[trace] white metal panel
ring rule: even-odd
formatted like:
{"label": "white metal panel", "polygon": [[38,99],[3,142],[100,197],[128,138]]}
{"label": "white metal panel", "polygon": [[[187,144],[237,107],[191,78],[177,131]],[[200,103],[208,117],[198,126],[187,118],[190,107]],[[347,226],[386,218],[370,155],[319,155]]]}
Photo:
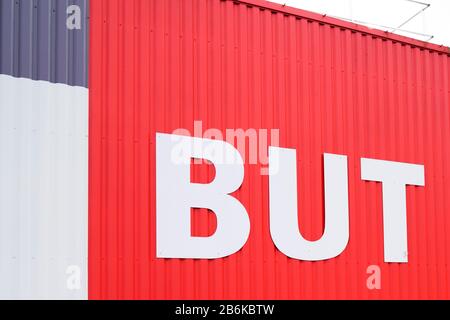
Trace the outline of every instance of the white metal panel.
{"label": "white metal panel", "polygon": [[0,75],[0,299],[87,299],[87,252],[88,120],[88,90],[84,88],[33,80],[14,78],[10,76]]}

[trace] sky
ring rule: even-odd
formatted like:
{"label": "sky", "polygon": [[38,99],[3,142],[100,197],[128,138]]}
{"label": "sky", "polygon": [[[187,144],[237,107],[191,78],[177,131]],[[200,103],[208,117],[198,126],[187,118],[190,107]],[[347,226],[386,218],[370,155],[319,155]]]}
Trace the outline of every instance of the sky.
{"label": "sky", "polygon": [[[331,16],[352,20],[358,23],[366,25],[373,28],[392,31],[401,25],[416,14],[420,13],[394,33],[399,34],[440,45],[450,46],[450,0],[420,0],[419,2],[410,0],[271,0],[271,2],[281,3],[290,6]],[[426,10],[420,11],[426,7],[425,3],[430,5]]]}

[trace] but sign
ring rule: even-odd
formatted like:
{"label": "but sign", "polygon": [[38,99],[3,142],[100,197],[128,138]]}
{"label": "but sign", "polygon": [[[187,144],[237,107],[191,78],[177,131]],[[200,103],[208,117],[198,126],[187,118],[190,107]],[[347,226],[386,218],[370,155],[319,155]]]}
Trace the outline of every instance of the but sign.
{"label": "but sign", "polygon": [[[157,214],[157,258],[168,258],[216,259],[232,255],[241,249],[247,241],[250,231],[250,221],[245,207],[231,194],[241,187],[244,177],[244,162],[239,152],[229,142],[168,134],[157,134],[156,158]],[[274,147],[269,147],[269,171],[270,233],[277,248],[286,255],[294,259],[310,261],[318,261],[334,258],[344,251],[349,240],[348,171],[347,156],[324,153],[325,223],[324,233],[318,241],[305,240],[299,231],[297,219],[297,181],[296,150]],[[386,262],[408,263],[407,246],[406,185],[425,186],[424,166],[420,165],[362,158],[361,163],[361,176],[362,180],[382,182],[383,187],[384,256]],[[214,212],[217,219],[217,230],[211,237],[192,237],[190,230],[190,208],[206,208]],[[206,159],[214,165],[216,174],[214,180],[209,184],[191,183],[190,172],[191,158]]]}

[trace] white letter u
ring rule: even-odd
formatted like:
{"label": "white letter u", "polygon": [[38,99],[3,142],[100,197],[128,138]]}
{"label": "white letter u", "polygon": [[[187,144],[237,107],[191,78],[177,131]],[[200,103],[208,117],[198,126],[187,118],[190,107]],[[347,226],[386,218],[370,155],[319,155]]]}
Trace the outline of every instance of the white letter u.
{"label": "white letter u", "polygon": [[324,154],[325,213],[325,226],[323,236],[318,241],[309,241],[303,238],[298,227],[297,188],[296,149],[269,147],[269,166],[278,166],[274,170],[270,169],[271,173],[269,177],[270,199],[270,228],[271,236],[277,248],[290,258],[309,261],[319,261],[333,258],[344,252],[349,240],[348,184],[347,157],[342,155]]}

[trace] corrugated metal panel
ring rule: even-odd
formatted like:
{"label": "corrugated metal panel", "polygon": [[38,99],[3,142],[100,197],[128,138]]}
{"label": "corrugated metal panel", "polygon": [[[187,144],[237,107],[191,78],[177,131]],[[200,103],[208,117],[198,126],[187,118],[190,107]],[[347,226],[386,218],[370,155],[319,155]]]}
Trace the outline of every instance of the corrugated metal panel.
{"label": "corrugated metal panel", "polygon": [[[89,13],[89,0],[1,0],[0,5],[0,73],[14,76],[79,86],[87,86],[88,55]],[[77,5],[81,10],[81,28],[71,30],[67,29],[67,19],[71,16],[72,10],[68,15],[67,10],[72,5]]]}
{"label": "corrugated metal panel", "polygon": [[[87,299],[87,230],[88,100],[87,80],[88,28],[88,0],[65,1],[61,0],[0,0],[0,214],[0,299]],[[71,5],[78,5],[81,11],[80,29],[69,30],[66,22],[73,12],[66,9]]]}
{"label": "corrugated metal panel", "polygon": [[0,94],[2,98],[0,107],[0,299],[78,299],[87,297],[87,163],[88,140],[87,133],[88,89],[0,75]]}
{"label": "corrugated metal panel", "polygon": [[[450,99],[450,60],[446,49],[294,9],[259,1],[182,0],[150,1],[99,0],[91,4],[90,145],[89,298],[162,298],[227,299],[368,298],[397,299],[450,298],[449,268],[450,220],[450,200],[446,195],[446,187],[450,182]],[[260,165],[246,164],[245,182],[236,195],[249,211],[252,229],[248,243],[239,253],[219,261],[155,259],[155,132],[169,133],[178,128],[193,130],[194,120],[202,120],[204,128],[281,129],[281,146],[298,149],[299,223],[302,234],[309,239],[319,239],[323,226],[323,182],[322,156],[323,152],[349,155],[350,241],[346,251],[335,259],[319,262],[291,260],[276,250],[269,233],[268,177],[260,175]],[[407,203],[408,211],[409,264],[388,264],[383,262],[383,241],[381,184],[361,181],[360,157],[425,164],[426,188],[408,187]],[[368,290],[366,268],[371,265],[381,266],[382,290]],[[207,234],[215,220],[204,214],[194,221],[194,231]],[[195,180],[208,181],[214,173],[200,168],[195,174]]]}

